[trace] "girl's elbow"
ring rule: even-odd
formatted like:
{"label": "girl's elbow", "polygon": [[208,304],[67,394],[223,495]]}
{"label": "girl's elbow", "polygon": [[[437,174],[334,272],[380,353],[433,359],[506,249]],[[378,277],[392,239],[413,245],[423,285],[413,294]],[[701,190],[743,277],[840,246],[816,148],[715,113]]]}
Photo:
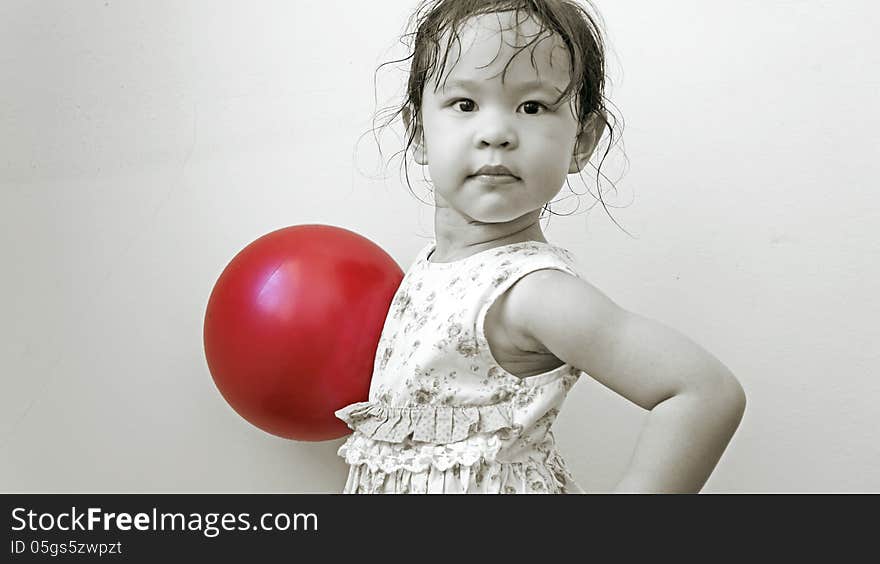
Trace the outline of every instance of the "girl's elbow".
{"label": "girl's elbow", "polygon": [[737,425],[741,419],[745,410],[747,402],[747,396],[740,382],[733,375],[728,373],[722,378],[720,383],[715,388],[712,394],[719,407],[719,411],[728,415]]}
{"label": "girl's elbow", "polygon": [[747,401],[746,393],[737,378],[727,370],[715,372],[713,377],[695,379],[692,386],[683,390],[683,394],[693,397],[700,403],[707,407],[711,406],[711,411],[726,418],[733,420],[738,424],[744,413]]}

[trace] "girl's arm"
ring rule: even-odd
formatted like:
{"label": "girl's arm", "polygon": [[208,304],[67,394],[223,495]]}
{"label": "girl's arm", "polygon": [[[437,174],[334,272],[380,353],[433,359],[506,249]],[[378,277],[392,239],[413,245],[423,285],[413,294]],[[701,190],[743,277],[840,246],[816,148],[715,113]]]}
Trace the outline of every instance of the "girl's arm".
{"label": "girl's arm", "polygon": [[512,287],[500,311],[502,320],[513,333],[548,350],[561,360],[582,370],[604,385],[650,412],[626,471],[615,488],[614,492],[695,493],[701,490],[740,423],[746,404],[745,394],[737,379],[718,359],[681,333],[650,319],[623,310],[590,283],[561,271],[546,269],[526,276]]}

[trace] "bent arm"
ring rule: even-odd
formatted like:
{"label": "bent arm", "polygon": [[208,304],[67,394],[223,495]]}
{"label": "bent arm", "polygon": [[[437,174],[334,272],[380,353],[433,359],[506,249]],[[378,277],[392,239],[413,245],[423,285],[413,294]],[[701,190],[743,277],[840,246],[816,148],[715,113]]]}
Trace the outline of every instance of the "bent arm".
{"label": "bent arm", "polygon": [[[614,488],[614,492],[699,492],[711,474],[737,428],[745,409],[745,395],[737,379],[719,360],[683,334],[658,322],[622,309],[586,281],[560,272],[547,270],[529,275],[516,285],[509,301],[511,323],[522,330],[522,334],[538,343],[562,360],[579,368],[604,385],[650,412],[625,473]],[[555,296],[553,300],[539,299],[549,295]]]}
{"label": "bent arm", "polygon": [[[739,383],[726,367],[706,353],[705,364],[701,369],[692,367],[693,372],[681,374],[682,386],[652,407],[625,472],[614,488],[614,493],[698,493],[710,476],[740,423],[746,404],[745,394]],[[653,334],[669,329],[657,329],[653,321],[642,318],[633,322],[633,331],[643,330]],[[656,369],[675,370],[674,365],[661,362]]]}

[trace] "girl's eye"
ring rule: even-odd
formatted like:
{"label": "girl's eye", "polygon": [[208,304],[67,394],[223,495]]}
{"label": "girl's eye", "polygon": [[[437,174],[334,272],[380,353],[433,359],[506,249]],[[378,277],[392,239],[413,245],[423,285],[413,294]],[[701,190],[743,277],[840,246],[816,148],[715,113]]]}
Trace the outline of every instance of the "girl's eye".
{"label": "girl's eye", "polygon": [[460,99],[453,102],[453,105],[459,110],[463,112],[472,112],[475,108],[475,104],[472,100],[468,99]]}
{"label": "girl's eye", "polygon": [[521,107],[525,113],[531,115],[535,115],[542,111],[549,109],[545,105],[539,102],[535,101],[527,101],[521,105]]}

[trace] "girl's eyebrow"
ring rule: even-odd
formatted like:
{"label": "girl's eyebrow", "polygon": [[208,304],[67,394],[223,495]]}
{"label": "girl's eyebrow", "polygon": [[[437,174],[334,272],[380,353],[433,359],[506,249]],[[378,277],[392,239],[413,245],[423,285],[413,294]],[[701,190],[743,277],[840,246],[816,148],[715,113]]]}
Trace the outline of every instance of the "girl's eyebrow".
{"label": "girl's eyebrow", "polygon": [[[512,89],[514,92],[518,92],[536,90],[545,90],[549,91],[554,90],[562,95],[563,90],[551,84],[536,80],[516,84]],[[456,79],[445,83],[439,90],[441,92],[451,89],[458,88],[462,88],[466,90],[480,90],[480,85],[483,81],[464,79]]]}

